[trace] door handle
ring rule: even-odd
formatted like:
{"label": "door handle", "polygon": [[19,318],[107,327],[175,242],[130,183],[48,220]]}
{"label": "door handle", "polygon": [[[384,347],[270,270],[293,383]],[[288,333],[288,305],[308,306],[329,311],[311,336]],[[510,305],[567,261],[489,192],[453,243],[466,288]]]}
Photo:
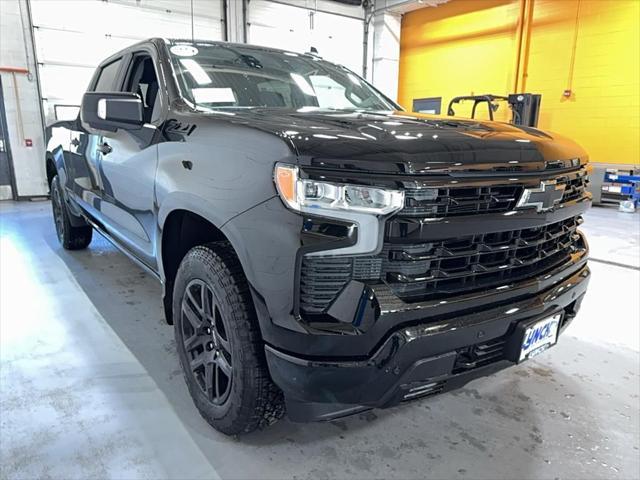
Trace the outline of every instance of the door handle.
{"label": "door handle", "polygon": [[77,138],[73,138],[71,141],[71,145],[75,147],[78,147],[80,144],[79,140]]}
{"label": "door handle", "polygon": [[104,155],[106,155],[112,152],[112,147],[106,142],[105,142],[97,147],[97,151],[103,154]]}

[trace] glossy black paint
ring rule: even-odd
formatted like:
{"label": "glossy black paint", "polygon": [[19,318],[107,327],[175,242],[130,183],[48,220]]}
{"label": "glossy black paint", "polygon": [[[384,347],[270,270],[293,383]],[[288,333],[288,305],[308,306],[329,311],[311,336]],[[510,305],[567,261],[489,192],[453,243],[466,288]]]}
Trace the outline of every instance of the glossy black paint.
{"label": "glossy black paint", "polygon": [[[573,275],[582,275],[581,292],[587,287],[586,249],[549,277],[517,283],[506,290],[477,292],[445,303],[408,304],[390,298],[383,286],[354,285],[333,308],[335,317],[353,317],[354,303],[363,302],[365,328],[358,332],[319,330],[306,322],[297,306],[300,259],[303,253],[353,243],[359,232],[332,220],[302,216],[287,209],[277,195],[272,179],[275,162],[300,164],[304,175],[320,179],[403,188],[413,185],[429,186],[468,181],[491,183],[507,179],[535,185],[562,172],[572,171],[587,162],[587,154],[569,139],[528,127],[398,112],[289,111],[282,109],[228,109],[206,113],[191,109],[181,97],[172,72],[165,39],[151,39],[108,58],[103,65],[121,57],[122,63],[112,90],[121,91],[131,62],[140,54],[151,56],[158,80],[158,117],[140,127],[98,131],[83,121],[56,123],[49,128],[48,159],[59,173],[70,209],[106,234],[116,246],[159,278],[170,296],[172,279],[167,277],[163,263],[163,240],[168,219],[177,212],[188,211],[206,220],[230,241],[240,260],[250,285],[274,379],[291,402],[327,402],[331,397],[331,384],[314,383],[323,370],[306,370],[322,362],[365,362],[371,382],[382,372],[371,368],[381,349],[410,326],[458,324],[464,328],[471,309],[506,328],[516,319],[531,318],[552,308],[566,308],[575,299],[567,294],[554,298],[554,289]],[[509,216],[461,217],[397,226],[407,220],[389,218],[389,225],[410,238],[414,229],[427,230],[434,236],[445,238],[476,232],[488,232],[542,225],[580,214],[591,204],[587,195],[554,211],[538,213],[534,210],[515,211]],[[426,337],[410,357],[411,362],[437,354],[433,341]],[[383,406],[376,391],[365,403],[357,395],[338,400],[349,405]],[[466,343],[470,330],[462,328],[443,344],[446,351]],[[508,319],[499,316],[495,307],[525,302],[521,313]],[[87,97],[100,96],[90,92],[98,79],[95,75]],[[340,386],[347,378],[329,377]],[[387,385],[384,394],[397,390]],[[290,383],[294,377],[305,384]]]}
{"label": "glossy black paint", "polygon": [[410,392],[435,383],[444,384],[435,394],[459,387],[475,378],[491,374],[500,369],[516,363],[519,349],[512,353],[506,348],[505,355],[496,362],[466,369],[455,369],[457,352],[468,346],[503,339],[508,348],[510,343],[520,346],[522,338],[518,336],[518,326],[562,312],[561,332],[565,329],[576,315],[590,279],[590,270],[583,264],[573,274],[548,291],[519,300],[513,300],[507,305],[480,311],[471,310],[452,318],[410,325],[395,331],[384,340],[369,357],[360,360],[342,359],[319,360],[302,359],[267,346],[267,358],[273,378],[287,393],[287,409],[291,419],[303,421],[330,419],[367,408],[385,408],[401,403]]}
{"label": "glossy black paint", "polygon": [[[120,128],[128,130],[136,130],[142,127],[143,123],[143,105],[142,101],[138,95],[133,93],[111,93],[89,92],[83,96],[81,116],[84,122],[93,128],[116,132]],[[100,108],[104,108],[103,117],[100,116],[99,112]],[[102,153],[108,153],[106,150]]]}
{"label": "glossy black paint", "polygon": [[522,127],[496,122],[484,122],[408,113],[307,112],[285,111],[278,109],[257,109],[250,112],[237,111],[230,121],[234,123],[250,122],[254,126],[280,136],[290,143],[300,157],[300,165],[363,172],[417,174],[452,173],[482,171],[508,167],[510,173],[539,172],[553,162],[577,158],[586,163],[586,154],[578,145],[558,135],[552,135],[530,127]]}

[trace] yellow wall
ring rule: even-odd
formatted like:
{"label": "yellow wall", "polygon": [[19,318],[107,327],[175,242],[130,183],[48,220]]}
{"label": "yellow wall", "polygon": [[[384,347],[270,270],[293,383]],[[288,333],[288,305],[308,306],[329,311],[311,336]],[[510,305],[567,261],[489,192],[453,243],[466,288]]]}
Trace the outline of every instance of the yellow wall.
{"label": "yellow wall", "polygon": [[[640,164],[640,0],[533,0],[528,52],[525,19],[524,24],[523,48],[518,49],[521,11],[527,16],[526,2],[519,0],[452,0],[438,7],[422,9],[406,14],[402,22],[399,91],[399,103],[410,110],[414,99],[442,96],[442,113],[453,96],[485,93],[502,94],[513,93],[516,79],[519,91],[542,94],[541,112],[538,126],[573,138],[589,152],[592,162]],[[510,117],[508,108],[502,104],[495,119],[506,120]],[[469,103],[455,110],[459,116],[470,116]],[[569,99],[563,96],[564,90],[570,88],[573,92]],[[487,117],[486,108],[479,107],[482,119]],[[518,69],[517,55],[520,49],[522,56]],[[571,57],[575,60],[571,76]]]}

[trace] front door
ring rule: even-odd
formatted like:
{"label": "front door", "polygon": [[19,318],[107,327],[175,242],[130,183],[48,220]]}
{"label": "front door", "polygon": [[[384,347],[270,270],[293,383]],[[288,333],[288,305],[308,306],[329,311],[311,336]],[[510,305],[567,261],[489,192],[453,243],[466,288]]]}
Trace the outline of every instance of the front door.
{"label": "front door", "polygon": [[128,130],[120,129],[116,132],[104,132],[97,147],[100,157],[99,165],[102,184],[101,213],[113,236],[150,268],[157,272],[156,252],[155,179],[157,164],[157,148],[152,142],[158,121],[161,102],[156,68],[149,52],[142,52],[132,55],[122,86],[121,91],[137,93],[143,100],[145,126],[140,130]]}
{"label": "front door", "polygon": [[104,220],[108,225],[111,234],[148,266],[155,270],[157,265],[155,259],[155,230],[154,195],[155,175],[157,164],[157,150],[155,145],[149,146],[140,145],[140,141],[129,132],[120,129],[115,133],[105,133],[98,148],[101,159],[99,164],[102,181],[102,190],[100,210]]}

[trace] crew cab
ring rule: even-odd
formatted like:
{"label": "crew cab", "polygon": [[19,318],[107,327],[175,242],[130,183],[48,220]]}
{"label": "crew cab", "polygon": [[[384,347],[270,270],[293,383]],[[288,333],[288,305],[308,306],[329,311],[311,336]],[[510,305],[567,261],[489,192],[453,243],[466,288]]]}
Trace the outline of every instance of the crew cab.
{"label": "crew cab", "polygon": [[78,120],[51,125],[46,160],[57,236],[65,249],[87,248],[95,229],[162,283],[166,320],[174,326],[177,349],[188,388],[200,413],[213,427],[227,434],[241,434],[274,422],[286,413],[294,421],[328,420],[373,408],[382,408],[440,393],[528,359],[552,347],[577,314],[589,282],[588,245],[579,227],[589,203],[587,153],[571,140],[538,129],[507,124],[406,112],[352,71],[312,55],[223,42],[150,39],[112,55],[99,66],[84,95]]}

